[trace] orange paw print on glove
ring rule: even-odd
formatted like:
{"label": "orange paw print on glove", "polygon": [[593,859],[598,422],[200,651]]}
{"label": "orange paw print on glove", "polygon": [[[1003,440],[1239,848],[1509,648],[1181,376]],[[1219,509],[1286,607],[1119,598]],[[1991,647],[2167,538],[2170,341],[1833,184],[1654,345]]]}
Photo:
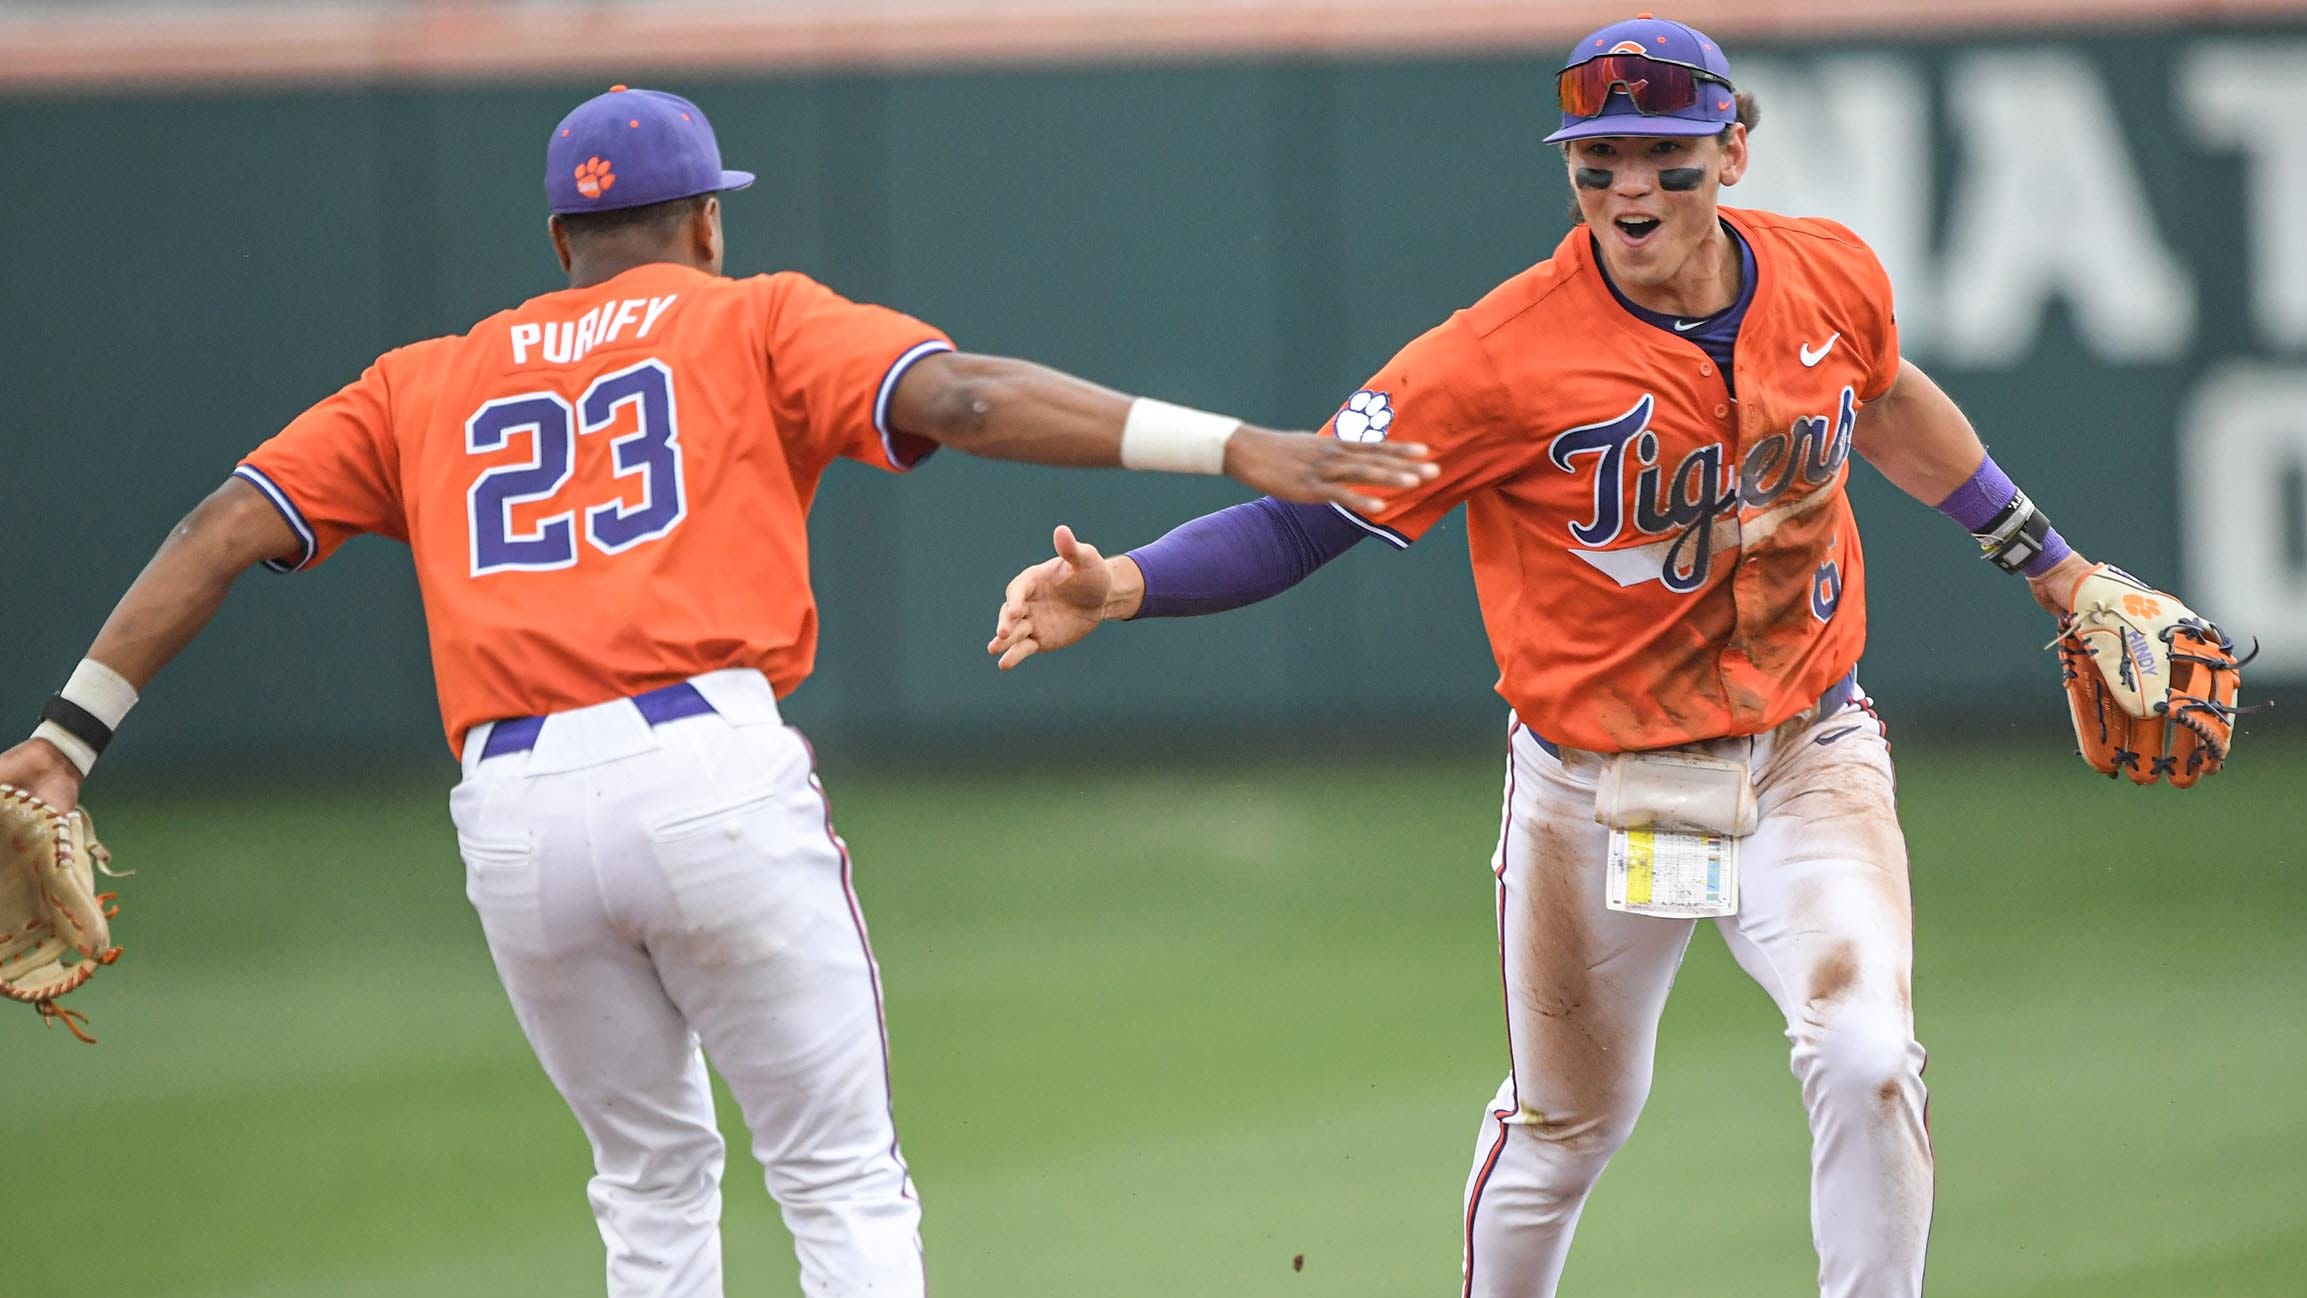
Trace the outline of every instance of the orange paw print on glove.
{"label": "orange paw print on glove", "polygon": [[576,168],[574,174],[577,191],[586,199],[596,199],[613,186],[616,178],[607,161],[595,155]]}
{"label": "orange paw print on glove", "polygon": [[2143,595],[2135,594],[2125,594],[2122,601],[2126,612],[2135,618],[2150,619],[2159,616],[2162,610],[2158,601]]}

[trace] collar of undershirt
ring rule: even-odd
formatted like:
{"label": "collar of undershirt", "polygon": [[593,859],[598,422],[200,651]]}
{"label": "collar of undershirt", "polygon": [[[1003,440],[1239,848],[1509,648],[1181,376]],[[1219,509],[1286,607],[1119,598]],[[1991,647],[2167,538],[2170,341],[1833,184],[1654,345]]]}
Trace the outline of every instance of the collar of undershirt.
{"label": "collar of undershirt", "polygon": [[1726,316],[1742,314],[1754,295],[1757,276],[1754,252],[1747,241],[1728,221],[1718,218],[1720,225],[1738,247],[1740,258],[1740,287],[1732,305],[1710,315],[1694,319],[1653,311],[1631,301],[1612,280],[1602,257],[1598,240],[1589,232],[1590,247],[1595,267],[1611,294],[1623,309],[1643,322],[1683,337],[1706,330],[1708,323],[1722,320]]}

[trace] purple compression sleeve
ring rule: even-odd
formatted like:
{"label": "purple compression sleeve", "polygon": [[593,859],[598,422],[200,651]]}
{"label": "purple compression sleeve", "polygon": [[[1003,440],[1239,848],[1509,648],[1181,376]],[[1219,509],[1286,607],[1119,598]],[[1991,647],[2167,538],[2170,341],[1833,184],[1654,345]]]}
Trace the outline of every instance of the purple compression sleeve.
{"label": "purple compression sleeve", "polygon": [[1188,616],[1220,612],[1258,602],[1286,590],[1361,540],[1365,532],[1326,506],[1293,504],[1266,497],[1191,520],[1147,545],[1128,552],[1144,575],[1145,589],[1137,618]]}
{"label": "purple compression sleeve", "polygon": [[[1983,531],[2019,491],[2015,484],[1988,454],[1970,478],[1936,506],[1940,512],[1973,533]],[[2045,538],[2043,550],[2024,566],[2027,576],[2041,576],[2072,553],[2071,547],[2053,527]]]}

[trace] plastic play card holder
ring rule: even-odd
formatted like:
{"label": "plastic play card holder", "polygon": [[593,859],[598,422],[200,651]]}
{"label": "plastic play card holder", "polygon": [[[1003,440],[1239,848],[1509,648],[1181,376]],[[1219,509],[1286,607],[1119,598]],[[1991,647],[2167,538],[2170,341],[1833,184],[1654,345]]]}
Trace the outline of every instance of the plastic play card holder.
{"label": "plastic play card holder", "polygon": [[1612,829],[1608,851],[1606,904],[1609,909],[1634,914],[1676,918],[1699,918],[1735,915],[1738,907],[1738,838],[1723,835],[1647,829]]}
{"label": "plastic play card holder", "polygon": [[1595,820],[1611,829],[1607,860],[1606,904],[1610,910],[1673,918],[1721,917],[1737,913],[1739,840],[1755,828],[1759,818],[1750,774],[1746,763],[1681,751],[1615,754],[1597,782]]}

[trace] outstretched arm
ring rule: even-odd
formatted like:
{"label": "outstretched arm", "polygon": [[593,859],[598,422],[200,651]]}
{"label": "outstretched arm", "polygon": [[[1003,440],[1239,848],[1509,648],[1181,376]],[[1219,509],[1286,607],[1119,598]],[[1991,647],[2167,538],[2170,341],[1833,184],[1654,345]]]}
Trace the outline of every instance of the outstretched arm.
{"label": "outstretched arm", "polygon": [[1901,490],[1949,515],[1988,546],[1997,532],[2016,529],[1999,543],[2016,546],[2009,557],[2020,565],[2036,601],[2056,616],[2069,612],[2075,584],[2094,567],[2043,522],[2041,537],[2024,537],[2032,506],[1991,459],[1967,418],[1949,396],[1911,361],[1903,361],[1890,390],[1863,411],[1854,432],[1854,448]]}
{"label": "outstretched arm", "polygon": [[1905,492],[1934,505],[1974,534],[1990,561],[2026,575],[2037,602],[2060,619],[2059,654],[2079,752],[2099,773],[2185,788],[2224,766],[2231,745],[2242,663],[2225,633],[2174,597],[2107,565],[2096,565],[2073,551],[1994,462],[1954,403],[1913,364],[1904,363],[1889,392],[1866,409],[1854,431],[1855,447]]}
{"label": "outstretched arm", "polygon": [[1109,561],[1062,526],[1053,535],[1057,556],[1018,575],[1009,585],[989,649],[1006,671],[1036,653],[1057,650],[1080,640],[1103,621],[1212,614],[1279,595],[1358,542],[1366,533],[1329,508],[1280,502],[1269,497],[1202,516],[1127,554]]}
{"label": "outstretched arm", "polygon": [[209,496],[176,526],[109,616],[63,697],[81,714],[64,722],[44,721],[36,736],[0,755],[0,782],[22,786],[59,809],[76,805],[80,785],[105,734],[153,677],[192,641],[221,604],[233,581],[246,569],[266,559],[299,554],[302,541],[266,498],[247,482],[235,477]]}
{"label": "outstretched arm", "polygon": [[1375,511],[1381,503],[1352,489],[1357,485],[1404,488],[1428,481],[1436,474],[1423,445],[1384,442],[1364,445],[1256,428],[1231,419],[1121,394],[1046,367],[1014,359],[957,353],[925,356],[905,370],[893,393],[889,421],[896,430],[987,458],[1077,467],[1119,467],[1227,475],[1253,488],[1286,500]]}

